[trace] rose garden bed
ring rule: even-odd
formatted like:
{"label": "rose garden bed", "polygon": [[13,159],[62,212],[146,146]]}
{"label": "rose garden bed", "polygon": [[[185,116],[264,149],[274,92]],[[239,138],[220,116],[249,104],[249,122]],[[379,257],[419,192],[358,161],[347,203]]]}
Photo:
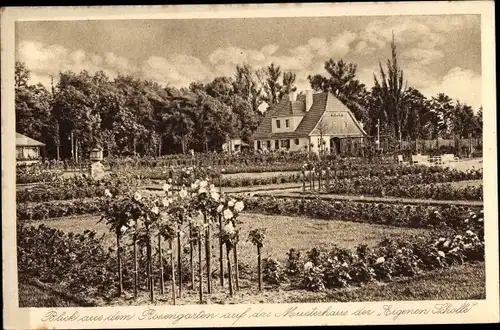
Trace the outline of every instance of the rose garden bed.
{"label": "rose garden bed", "polygon": [[[306,199],[280,198],[219,194],[219,189],[204,178],[213,178],[209,169],[186,168],[175,174],[172,184],[164,184],[162,192],[147,193],[135,190],[137,182],[129,179],[94,184],[84,180],[63,182],[64,188],[76,190],[65,194],[54,188],[55,196],[78,197],[71,200],[17,203],[18,237],[18,256],[20,277],[28,277],[58,288],[75,296],[88,298],[98,305],[141,303],[146,296],[151,303],[174,303],[177,296],[184,302],[223,302],[228,293],[230,302],[243,293],[261,297],[284,288],[294,291],[320,292],[362,286],[368,283],[391,283],[396,279],[410,278],[438,270],[484,260],[484,225],[481,206],[431,205],[407,205],[390,202],[327,201],[318,198]],[[424,176],[440,177],[453,176],[455,172],[447,172],[430,169]],[[103,222],[96,224],[97,217],[92,218],[92,223],[81,218],[67,219],[71,216],[101,214]],[[102,197],[90,197],[100,191],[104,192]],[[47,197],[42,190],[38,198]],[[41,226],[34,225],[36,220],[41,220]],[[465,173],[466,179],[475,174]],[[276,215],[290,215],[286,219]],[[299,216],[311,218],[305,221]]]}
{"label": "rose garden bed", "polygon": [[[379,227],[385,234],[374,232],[378,225],[344,223],[349,226],[367,226],[361,231],[374,236],[371,240],[348,228],[329,228],[327,232],[352,233],[353,242],[343,234],[329,239],[325,237],[318,238],[316,231],[325,233],[325,228],[315,228],[322,220],[311,220],[305,223],[303,219],[293,219],[297,233],[302,239],[282,241],[270,236],[273,243],[266,247],[263,270],[265,284],[263,295],[256,290],[255,259],[251,258],[252,248],[250,243],[247,250],[241,249],[242,260],[240,266],[241,294],[250,295],[250,302],[269,302],[269,297],[279,302],[318,298],[329,301],[328,296],[336,297],[344,291],[328,291],[354,285],[363,287],[367,283],[390,282],[400,279],[425,276],[439,270],[470,262],[484,260],[484,250],[481,217],[477,214],[473,214],[461,231],[442,233],[425,230],[413,233],[385,227]],[[132,301],[130,296],[131,282],[125,282],[125,288],[129,293],[122,299],[114,297],[116,284],[116,251],[110,250],[112,239],[102,237],[106,228],[98,229],[100,234],[87,231],[82,235],[67,232],[87,226],[93,228],[97,218],[88,219],[74,219],[65,226],[61,220],[48,221],[45,227],[27,227],[18,233],[21,243],[19,249],[22,266],[20,272],[34,276],[47,283],[55,283],[78,296],[91,297],[96,304],[142,304],[147,302],[144,291],[139,301]],[[240,298],[227,298],[227,289],[217,288],[217,293],[205,298],[211,303],[226,303]],[[184,293],[183,303],[196,303],[196,293],[187,286]],[[169,297],[170,291],[167,287],[165,294],[158,296],[157,303],[171,303]],[[312,296],[305,291],[326,291],[327,295]],[[316,237],[316,243],[304,240],[304,230],[309,233],[310,238]],[[321,226],[343,226],[342,222],[327,222]],[[187,283],[189,281],[189,264],[183,265]],[[297,249],[286,251],[294,242],[303,245]],[[241,220],[245,223],[252,221],[252,214]],[[249,229],[254,225],[267,225],[263,222],[245,225]],[[267,224],[281,220],[267,217]],[[297,294],[282,294],[292,288]],[[49,228],[53,226],[63,228],[64,232]],[[130,278],[130,270],[123,273]],[[277,249],[272,244],[284,245]],[[375,237],[388,237],[382,241]],[[217,284],[217,271],[213,279]],[[125,263],[125,270],[132,265]],[[48,269],[60,269],[57,273]],[[140,264],[144,266],[145,260],[141,259]],[[165,279],[169,280],[167,269]],[[147,283],[143,282],[143,291]],[[367,241],[368,245],[359,243]]]}

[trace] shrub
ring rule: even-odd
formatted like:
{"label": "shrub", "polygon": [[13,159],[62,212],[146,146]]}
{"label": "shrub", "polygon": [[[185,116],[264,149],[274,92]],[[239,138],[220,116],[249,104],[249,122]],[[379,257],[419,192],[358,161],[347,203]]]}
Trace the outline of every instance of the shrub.
{"label": "shrub", "polygon": [[280,285],[285,279],[282,268],[281,264],[277,260],[270,258],[263,258],[262,261],[263,265],[262,269],[263,275],[263,280],[267,283],[274,285]]}
{"label": "shrub", "polygon": [[467,227],[466,221],[471,211],[477,211],[483,207],[444,205],[435,206],[425,205],[408,205],[389,203],[357,202],[353,201],[335,201],[323,200],[319,198],[310,199],[277,198],[265,196],[267,197],[248,197],[245,202],[247,211],[274,215],[307,216],[312,218],[340,220],[372,223],[406,227],[421,227],[446,229],[447,228],[458,229]]}
{"label": "shrub", "polygon": [[301,272],[303,270],[302,267],[303,266],[301,260],[301,252],[297,250],[292,248],[287,254],[287,263],[285,271],[286,275],[290,276],[294,276]]}
{"label": "shrub", "polygon": [[[307,260],[303,261],[302,271],[294,275],[299,281],[291,279],[291,283],[299,283],[299,287],[312,291],[318,291],[345,287],[375,280],[388,282],[397,277],[411,277],[424,272],[439,268],[445,268],[457,263],[484,261],[484,243],[481,225],[476,225],[476,231],[469,230],[442,235],[426,240],[419,238],[395,241],[386,239],[373,248],[362,245],[358,246],[355,253],[335,247],[329,251],[313,248],[307,252]],[[475,221],[480,223],[478,214]]]}

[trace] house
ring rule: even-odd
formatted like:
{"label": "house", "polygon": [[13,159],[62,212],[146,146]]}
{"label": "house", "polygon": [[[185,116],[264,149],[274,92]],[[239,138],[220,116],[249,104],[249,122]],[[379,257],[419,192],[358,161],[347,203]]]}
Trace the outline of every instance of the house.
{"label": "house", "polygon": [[255,150],[266,150],[310,151],[318,153],[322,151],[340,153],[344,145],[343,140],[362,142],[367,135],[362,126],[356,119],[351,111],[338,99],[333,94],[326,92],[315,93],[309,90],[299,95],[294,91],[285,97],[268,111],[258,128],[252,136]]}
{"label": "house", "polygon": [[40,149],[46,145],[22,134],[16,132],[16,162],[26,164],[35,163],[40,160]]}
{"label": "house", "polygon": [[230,139],[225,143],[222,146],[223,151],[231,154],[235,154],[240,152],[249,147],[250,146],[239,138],[233,138],[231,139]]}

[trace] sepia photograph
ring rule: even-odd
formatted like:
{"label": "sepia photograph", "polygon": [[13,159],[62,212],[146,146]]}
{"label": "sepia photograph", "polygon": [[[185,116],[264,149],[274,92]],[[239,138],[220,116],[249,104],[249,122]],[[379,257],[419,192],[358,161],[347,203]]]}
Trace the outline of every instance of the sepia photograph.
{"label": "sepia photograph", "polygon": [[[112,17],[21,19],[12,22],[12,58],[8,72],[2,63],[2,91],[12,94],[7,108],[2,92],[2,195],[11,191],[13,219],[9,219],[11,264],[18,308],[44,309],[31,326],[62,326],[62,322],[77,322],[71,327],[98,327],[85,307],[107,308],[99,320],[113,322],[166,320],[179,327],[182,319],[203,324],[221,317],[242,322],[273,317],[288,321],[319,318],[316,322],[331,324],[346,316],[378,315],[382,321],[403,321],[405,314],[417,319],[465,314],[487,301],[487,275],[498,286],[498,272],[487,272],[498,265],[498,252],[486,242],[485,220],[497,226],[496,183],[486,181],[496,178],[495,86],[485,86],[485,65],[494,66],[494,56],[485,64],[484,17],[480,11],[394,14],[388,11],[362,15],[312,11],[309,15],[275,14],[281,6],[254,5],[259,9],[275,8],[269,15],[253,15],[242,6],[228,7],[237,14],[188,16],[175,13],[167,17]],[[10,160],[14,185],[7,190],[4,180],[6,143],[13,152]],[[385,304],[348,310],[337,303],[379,303]],[[432,302],[425,307],[397,307],[397,302]],[[231,308],[209,309],[215,305],[250,306],[231,313]],[[498,234],[491,231],[490,244],[498,244]],[[178,314],[171,308],[195,306]],[[7,233],[3,199],[3,236]],[[4,90],[4,76],[14,85]],[[284,306],[278,313],[264,306]]]}

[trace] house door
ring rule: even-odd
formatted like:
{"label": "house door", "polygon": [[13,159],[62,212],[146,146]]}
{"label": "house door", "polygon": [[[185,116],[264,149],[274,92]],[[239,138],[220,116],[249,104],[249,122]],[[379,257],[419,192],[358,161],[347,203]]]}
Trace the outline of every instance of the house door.
{"label": "house door", "polygon": [[330,144],[331,148],[331,152],[335,154],[340,154],[340,147],[341,149],[340,142],[340,138],[334,137],[332,139],[331,137]]}

